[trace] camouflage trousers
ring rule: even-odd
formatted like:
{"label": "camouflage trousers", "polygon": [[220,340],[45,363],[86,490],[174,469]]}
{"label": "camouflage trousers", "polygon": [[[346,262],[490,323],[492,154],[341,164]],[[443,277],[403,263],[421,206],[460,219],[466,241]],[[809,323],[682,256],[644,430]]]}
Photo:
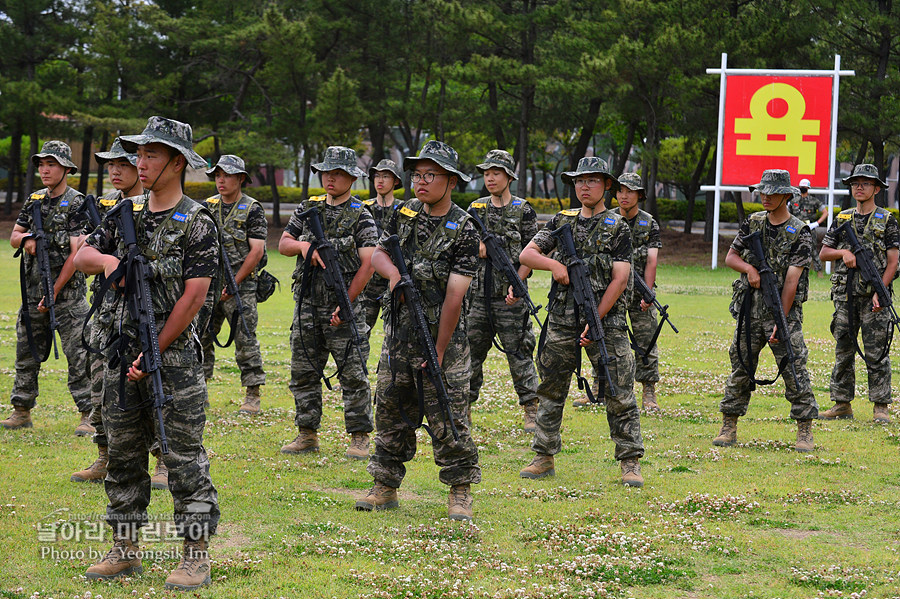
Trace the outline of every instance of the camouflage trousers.
{"label": "camouflage trousers", "polygon": [[[656,308],[652,306],[646,311],[642,311],[640,307],[640,301],[630,306],[628,310],[628,315],[635,341],[642,350],[646,351],[658,325]],[[655,343],[647,352],[647,364],[644,363],[639,354],[635,351],[635,382],[659,382],[658,347]]]}
{"label": "camouflage trousers", "polygon": [[[289,386],[294,398],[296,410],[295,423],[299,428],[319,429],[322,415],[322,382],[320,377],[326,366],[329,354],[333,357],[339,372],[337,377],[340,382],[344,409],[345,429],[348,433],[373,431],[370,385],[352,341],[351,325],[345,323],[333,328],[329,323],[334,307],[314,306],[305,301],[300,309],[295,307],[290,339],[291,345],[291,379]],[[368,360],[369,350],[366,325],[363,320],[359,304],[354,303],[357,327],[362,341],[361,352],[364,360]]]}
{"label": "camouflage trousers", "polygon": [[[582,321],[574,327],[574,314],[565,316],[550,313],[544,344],[538,358],[538,365],[541,381],[537,389],[539,404],[536,420],[537,428],[532,446],[533,451],[541,454],[554,455],[561,451],[560,428],[564,409],[574,371],[581,360],[581,347],[577,344],[586,324]],[[640,428],[640,415],[633,390],[634,378],[634,359],[622,316],[622,326],[611,327],[604,318],[605,341],[610,360],[608,367],[611,379],[615,382],[617,395],[611,396],[608,384],[605,389],[606,401],[606,410],[611,439],[615,444],[615,459],[640,458],[644,452]],[[585,348],[591,363],[595,365],[600,362],[600,351],[596,343]]]}
{"label": "camouflage trousers", "polygon": [[[90,423],[96,429],[92,439],[94,443],[103,446],[108,446],[108,441],[102,419],[103,388],[105,372],[108,360],[103,354],[90,352],[87,356],[87,362],[89,366],[91,408]],[[96,349],[105,338],[100,331],[101,327],[92,319],[88,324],[88,336],[90,346]]]}
{"label": "camouflage trousers", "polygon": [[386,292],[388,288],[388,280],[375,273],[370,280],[362,294],[357,299],[357,303],[359,303],[363,312],[365,321],[369,330],[367,335],[370,335],[372,330],[377,322],[380,311],[382,307],[383,296]]}
{"label": "camouflage trousers", "polygon": [[[241,372],[241,383],[242,387],[264,385],[266,380],[259,343],[256,334],[258,322],[258,313],[256,297],[256,280],[244,280],[239,287],[239,295],[245,309],[243,317],[250,335],[246,333],[239,317],[235,323],[236,330],[234,338],[235,360]],[[236,309],[237,300],[233,297],[217,304],[211,316],[208,327],[201,340],[204,355],[203,364],[204,374],[208,380],[213,376],[216,350],[214,340],[220,332],[225,321],[230,320]]]}
{"label": "camouflage trousers", "polygon": [[[199,539],[215,534],[220,515],[217,492],[210,476],[210,464],[203,443],[203,434],[206,421],[204,405],[207,399],[207,390],[201,366],[196,364],[182,367],[165,366],[162,371],[163,389],[174,398],[161,409],[170,453],[160,456],[169,471],[168,482],[174,505],[174,519],[179,535],[191,539]],[[125,381],[125,412],[119,408],[119,369],[106,369],[102,410],[109,446],[108,474],[105,479],[105,489],[108,497],[107,518],[114,530],[122,534],[136,534],[136,529],[147,522],[147,510],[151,497],[151,484],[148,469],[148,452],[158,435],[157,415],[151,404],[149,377],[135,383]]]}
{"label": "camouflage trousers", "polygon": [[[86,355],[81,342],[83,321],[88,311],[88,306],[85,298],[81,296],[73,299],[58,299],[55,305],[55,311],[59,326],[58,331],[61,342],[61,349],[68,362],[68,389],[79,411],[83,413],[91,411],[90,384]],[[39,394],[38,377],[42,364],[34,360],[30,352],[26,330],[22,319],[24,307],[19,310],[16,328],[17,339],[15,368],[16,372],[11,397],[11,405],[33,409]],[[51,344],[49,314],[39,312],[35,301],[29,308],[35,345],[39,355],[43,355]],[[53,356],[51,347],[50,361]]]}
{"label": "camouflage trousers", "polygon": [[[765,318],[752,318],[750,325],[750,347],[746,348],[746,333],[742,331],[739,357],[737,345],[737,327],[735,331],[729,353],[732,368],[732,372],[727,380],[723,398],[720,404],[720,413],[741,417],[747,413],[751,393],[754,387],[751,377],[741,364],[741,358],[750,370],[757,371],[760,353],[767,345],[771,348],[778,365],[784,357],[786,348],[780,343],[768,345],[768,339],[775,327],[774,320],[770,317]],[[785,386],[785,397],[791,404],[790,417],[796,420],[806,420],[818,418],[818,406],[812,390],[807,368],[808,350],[804,342],[801,319],[797,318],[793,310],[787,319],[791,332],[791,345],[796,358],[795,369],[799,380],[795,381],[788,365],[782,375]],[[756,378],[761,378],[760,373],[756,372]]]}
{"label": "camouflage trousers", "polygon": [[[835,353],[835,362],[832,372],[830,384],[831,400],[838,402],[851,402],[855,395],[855,367],[856,355],[854,341],[862,330],[862,347],[866,355],[873,360],[879,356],[889,342],[892,327],[889,310],[883,310],[877,313],[872,311],[872,302],[870,297],[857,297],[852,302],[836,301],[831,330],[836,342]],[[889,353],[882,360],[872,365],[865,363],[868,377],[869,401],[877,403],[891,403],[891,367]],[[850,310],[853,310],[854,329],[850,325]]]}
{"label": "camouflage trousers", "polygon": [[459,441],[454,440],[445,412],[440,407],[435,388],[423,374],[420,366],[424,360],[419,349],[407,340],[401,350],[390,353],[387,341],[383,346],[378,367],[376,394],[377,400],[375,449],[366,469],[374,479],[395,488],[400,486],[406,472],[405,463],[413,459],[416,453],[416,431],[403,419],[401,408],[411,422],[417,422],[420,414],[419,406],[418,379],[421,375],[424,400],[424,419],[437,438],[432,440],[434,461],[440,467],[439,480],[448,485],[479,483],[481,479],[477,448],[470,434],[468,423],[468,383],[470,368],[470,357],[464,332],[457,331],[453,334],[442,364],[447,391],[450,398],[454,424],[459,434]]}
{"label": "camouflage trousers", "polygon": [[495,333],[499,337],[502,347],[508,352],[506,356],[512,381],[521,405],[537,399],[536,392],[538,381],[537,373],[533,360],[533,354],[536,344],[529,316],[522,300],[511,306],[507,305],[503,299],[493,299],[491,306],[492,317],[490,320],[482,297],[472,298],[467,318],[468,339],[471,353],[472,372],[469,390],[469,402],[476,403],[483,383],[483,364],[492,346]]}

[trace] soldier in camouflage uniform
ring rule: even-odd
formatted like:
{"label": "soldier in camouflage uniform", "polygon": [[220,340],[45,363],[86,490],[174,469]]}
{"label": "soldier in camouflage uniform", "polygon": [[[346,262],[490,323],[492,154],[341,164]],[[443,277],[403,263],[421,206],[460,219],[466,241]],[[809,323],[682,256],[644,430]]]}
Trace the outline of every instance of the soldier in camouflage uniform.
{"label": "soldier in camouflage uniform", "polygon": [[[467,327],[472,359],[472,372],[469,397],[471,405],[477,401],[483,382],[483,365],[496,335],[504,349],[514,387],[524,411],[524,431],[534,433],[538,401],[536,394],[538,378],[533,359],[535,340],[525,302],[513,295],[512,288],[501,271],[495,267],[488,278],[486,271],[486,248],[480,241],[478,271],[469,291],[469,307]],[[483,174],[485,186],[491,195],[472,203],[469,209],[475,209],[488,231],[496,234],[505,244],[504,249],[517,270],[519,277],[525,282],[530,275],[531,269],[519,263],[519,255],[525,244],[533,238],[537,231],[537,216],[530,204],[523,199],[512,195],[509,189],[511,182],[517,180],[513,158],[504,150],[492,150],[476,168]]]}
{"label": "soldier in camouflage uniform", "polygon": [[[402,187],[402,172],[396,163],[389,159],[383,159],[376,166],[369,169],[369,176],[374,182],[377,198],[364,202],[374,218],[379,237],[386,227],[401,202],[396,201],[393,194],[394,190]],[[363,307],[366,323],[369,329],[368,334],[371,335],[371,331],[377,322],[378,316],[387,287],[387,280],[374,272],[359,301]]]}
{"label": "soldier in camouflage uniform", "polygon": [[639,487],[643,485],[639,461],[644,452],[640,429],[640,414],[633,391],[634,359],[627,335],[626,302],[631,270],[631,235],[625,219],[616,211],[607,209],[604,202],[606,191],[617,185],[604,160],[596,157],[585,157],[580,160],[575,171],[563,173],[563,180],[574,187],[582,204],[581,209],[562,210],[538,233],[521,254],[521,263],[532,268],[551,271],[558,292],[552,303],[537,360],[542,379],[537,391],[539,406],[536,419],[537,429],[532,446],[537,455],[519,474],[525,478],[537,479],[555,474],[554,457],[561,449],[560,425],[573,373],[581,360],[581,346],[585,347],[592,364],[597,365],[601,359],[599,347],[586,339],[587,325],[581,316],[576,320],[574,294],[570,292],[567,265],[549,256],[557,247],[557,240],[550,233],[567,223],[572,227],[576,249],[587,266],[605,334],[605,341],[610,360],[608,369],[617,394],[611,395],[609,385],[605,389],[610,436],[616,445],[615,458],[621,461],[622,480],[625,485]]}
{"label": "soldier in camouflage uniform", "polygon": [[[137,156],[124,151],[119,138],[116,138],[108,152],[98,152],[93,155],[99,164],[106,167],[113,190],[97,200],[96,204],[101,217],[119,202],[124,197],[142,196],[142,189],[136,166]],[[90,466],[71,475],[70,480],[74,482],[101,482],[106,475],[108,458],[107,439],[101,418],[103,381],[105,368],[105,361],[102,353],[89,353],[88,358],[91,388],[90,392],[92,408],[90,416],[90,424],[96,429],[92,439],[98,449],[98,457]],[[113,321],[115,300],[109,292],[97,310],[94,319],[88,321],[86,335],[92,348],[98,348],[107,345],[114,329]],[[100,288],[100,278],[95,276],[90,287],[92,296],[95,299]],[[93,232],[93,227],[88,224],[85,229],[85,236]]]}
{"label": "soldier in camouflage uniform", "polygon": [[[244,310],[243,321],[246,325],[246,333],[239,315],[231,324],[234,328],[235,360],[241,372],[241,385],[247,389],[239,413],[254,416],[260,412],[260,386],[266,384],[259,344],[256,335],[258,320],[256,293],[258,272],[265,265],[267,224],[264,208],[258,201],[242,192],[242,188],[250,179],[242,159],[234,155],[222,155],[215,167],[206,171],[208,177],[215,180],[219,194],[206,199],[206,206],[215,217],[220,231],[224,252],[227,256],[237,285]],[[215,340],[225,320],[236,314],[236,299],[223,288],[220,301],[213,310],[208,328],[203,334],[204,373],[207,380],[212,378],[215,360]]]}
{"label": "soldier in camouflage uniform", "polygon": [[[778,364],[784,366],[785,397],[791,404],[791,417],[799,423],[795,450],[803,452],[813,451],[814,445],[811,423],[818,415],[818,407],[812,391],[806,366],[808,351],[803,338],[802,323],[802,305],[808,295],[808,269],[812,244],[811,234],[805,223],[790,215],[787,205],[795,190],[790,184],[788,171],[774,169],[764,171],[759,184],[750,187],[750,191],[758,190],[764,210],[753,214],[743,223],[726,257],[725,264],[742,275],[733,285],[734,291],[730,311],[739,322],[729,351],[732,367],[720,406],[724,423],[713,444],[719,446],[731,446],[737,442],[737,419],[746,414],[760,353],[768,343]],[[795,357],[796,382],[784,360],[786,351],[775,339],[775,320],[764,303],[760,285],[759,264],[746,238],[754,232],[759,233],[768,264],[774,272],[781,292],[782,303],[790,330],[790,341]],[[749,327],[750,347],[746,347],[747,334],[741,328]],[[748,310],[747,322],[741,323],[741,313]],[[745,299],[750,304],[742,310]]]}
{"label": "soldier in camouflage uniform", "polygon": [[[418,156],[404,159],[404,169],[411,172],[417,198],[403,203],[394,215],[373,257],[376,270],[389,281],[391,291],[401,278],[384,243],[388,235],[397,234],[412,279],[420,293],[450,400],[450,407],[459,438],[454,440],[449,422],[439,403],[434,385],[422,375],[423,351],[416,338],[410,312],[398,297],[391,297],[391,309],[384,314],[385,337],[378,368],[375,450],[367,469],[374,479],[374,487],[354,506],[359,510],[384,510],[398,507],[397,490],[406,474],[405,464],[416,455],[416,432],[413,423],[425,419],[433,433],[434,462],[440,467],[439,480],[450,487],[448,514],[451,519],[468,520],[472,518],[471,485],[481,481],[477,449],[468,428],[470,357],[466,333],[464,305],[467,289],[477,267],[478,235],[470,217],[452,202],[451,193],[460,179],[467,182],[469,178],[459,169],[457,152],[444,142],[428,141]],[[424,414],[419,414],[420,401],[424,407]]]}
{"label": "soldier in camouflage uniform", "polygon": [[[352,436],[345,456],[363,461],[369,454],[369,434],[373,429],[370,385],[358,352],[354,350],[351,326],[339,318],[337,297],[319,273],[320,264],[317,250],[307,257],[311,244],[315,239],[307,221],[297,216],[310,209],[318,209],[325,235],[338,253],[343,279],[356,316],[356,326],[361,338],[361,352],[364,363],[369,358],[368,333],[360,303],[356,301],[371,277],[371,258],[377,238],[377,229],[370,213],[358,198],[351,195],[353,181],[366,174],[357,166],[357,152],[347,147],[333,146],[326,149],[324,162],[311,165],[314,171],[320,173],[327,195],[309,198],[300,204],[292,216],[280,240],[279,252],[287,256],[297,256],[293,287],[296,304],[291,332],[291,349],[292,353],[290,389],[295,399],[298,437],[280,449],[282,453],[295,454],[319,451],[318,431],[322,414],[322,378],[329,354],[335,359],[344,405],[345,430]],[[304,298],[302,284],[307,261],[311,270],[311,288]]]}
{"label": "soldier in camouflage uniform", "polygon": [[27,328],[30,319],[33,341],[38,356],[48,356],[52,343],[49,310],[45,308],[39,268],[35,256],[36,243],[32,237],[32,207],[35,202],[40,202],[44,232],[47,240],[51,274],[54,283],[55,311],[62,348],[68,363],[68,389],[81,415],[75,434],[81,436],[93,434],[95,429],[90,425],[91,399],[86,357],[81,345],[82,324],[88,309],[84,274],[75,271],[73,261],[84,227],[83,217],[79,213],[84,197],[67,185],[66,174],[77,172],[69,146],[59,141],[48,141],[43,146],[42,151],[30,157],[45,187],[31,195],[25,202],[11,234],[10,241],[13,248],[23,250],[24,269],[22,284],[28,302],[20,308],[16,328],[16,372],[11,397],[14,413],[0,424],[5,429],[32,428],[31,413],[39,393],[38,380],[41,364],[32,354]]}
{"label": "soldier in camouflage uniform", "polygon": [[840,212],[825,236],[820,254],[822,260],[835,262],[831,295],[835,307],[831,328],[836,341],[835,360],[830,383],[831,399],[837,403],[821,415],[823,419],[853,419],[851,404],[855,394],[855,353],[858,346],[856,341],[861,328],[868,378],[869,398],[873,404],[874,422],[891,423],[888,407],[891,402],[891,372],[889,349],[892,337],[892,325],[890,311],[881,306],[873,288],[863,283],[857,269],[857,258],[850,248],[846,233],[836,233],[838,228],[849,222],[861,244],[872,252],[876,267],[882,272],[882,279],[888,290],[892,290],[892,281],[897,277],[900,252],[900,231],[896,218],[884,208],[876,206],[874,197],[888,185],[880,177],[876,166],[869,164],[860,164],[855,167],[852,175],[842,180],[850,187],[857,207]]}
{"label": "soldier in camouflage uniform", "polygon": [[827,220],[827,209],[823,208],[818,200],[809,195],[810,179],[803,179],[798,183],[799,193],[794,195],[788,205],[790,213],[806,223],[812,233],[813,240],[812,267],[820,277],[823,270],[822,264],[818,254],[818,240],[815,230]]}
{"label": "soldier in camouflage uniform", "polygon": [[[162,457],[168,469],[178,535],[184,537],[182,561],[166,580],[166,589],[191,590],[211,582],[207,539],[215,533],[219,518],[218,496],[209,474],[209,462],[203,443],[207,394],[197,343],[196,319],[219,268],[219,252],[215,221],[204,207],[183,194],[180,176],[187,165],[202,169],[207,163],[193,151],[190,125],[152,116],[141,135],[121,137],[124,150],[137,153],[140,181],[150,193],[146,204],[136,206],[134,217],[139,249],[156,268],[150,284],[162,362],[161,376],[165,393],[174,397],[161,408],[170,451]],[[105,484],[108,497],[107,516],[113,529],[114,545],[104,558],[86,571],[87,579],[112,579],[142,571],[137,541],[139,529],[146,523],[151,490],[146,455],[157,427],[155,411],[146,399],[151,393],[147,373],[141,372],[136,326],[125,311],[122,332],[132,338],[121,358],[128,365],[123,397],[119,397],[120,371],[108,368],[104,382],[103,417],[109,443],[109,465]],[[104,224],[91,234],[78,255],[77,266],[87,273],[112,275],[124,253],[124,243],[114,224]]]}

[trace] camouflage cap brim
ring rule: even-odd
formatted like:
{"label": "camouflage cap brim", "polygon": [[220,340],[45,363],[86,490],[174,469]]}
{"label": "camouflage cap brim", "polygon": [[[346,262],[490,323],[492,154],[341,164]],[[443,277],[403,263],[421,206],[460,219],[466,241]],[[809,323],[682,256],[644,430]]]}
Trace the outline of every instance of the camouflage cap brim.
{"label": "camouflage cap brim", "polygon": [[342,170],[346,172],[350,175],[357,178],[363,177],[367,176],[365,172],[357,166],[350,166],[343,164],[333,163],[326,161],[320,163],[310,164],[311,168],[315,173],[332,171],[333,170]]}
{"label": "camouflage cap brim", "polygon": [[798,194],[800,193],[799,189],[795,187],[761,182],[761,183],[755,185],[749,186],[749,190],[752,192],[756,191],[762,194],[770,195],[783,194]]}
{"label": "camouflage cap brim", "polygon": [[32,155],[31,159],[36,169],[41,158],[54,158],[61,166],[73,169],[69,174],[76,174],[78,171],[78,167],[73,163],[71,161],[52,153],[40,153]]}
{"label": "camouflage cap brim", "polygon": [[448,161],[439,156],[429,155],[428,156],[408,157],[404,158],[403,167],[405,171],[413,171],[419,162],[427,160],[435,163],[442,168],[457,176],[464,182],[468,183],[472,178],[461,171]]}
{"label": "camouflage cap brim", "polygon": [[143,134],[131,136],[121,136],[122,147],[128,152],[136,152],[138,146],[147,145],[154,143],[160,143],[174,149],[184,156],[187,162],[192,168],[199,169],[206,169],[208,165],[207,161],[204,159],[192,149],[185,148],[183,144],[160,135],[148,135]]}
{"label": "camouflage cap brim", "polygon": [[518,177],[507,165],[491,162],[485,162],[476,165],[476,169],[483,175],[485,171],[491,168],[496,168],[501,169],[505,172],[510,176],[512,180],[517,181]]}
{"label": "camouflage cap brim", "polygon": [[111,160],[123,158],[129,161],[134,166],[136,166],[137,158],[136,154],[126,152],[122,146],[120,138],[116,138],[108,152],[98,152],[94,153],[95,160],[101,165]]}
{"label": "camouflage cap brim", "polygon": [[617,190],[619,183],[609,172],[601,170],[584,170],[582,171],[570,171],[561,173],[560,176],[564,183],[571,185],[574,185],[574,178],[578,176],[594,174],[602,175],[609,179],[613,182],[613,188]]}
{"label": "camouflage cap brim", "polygon": [[243,174],[248,177],[250,176],[248,172],[235,166],[227,164],[217,164],[211,168],[210,168],[205,171],[206,174],[209,179],[215,179],[215,171],[219,169],[223,170],[225,173],[230,175]]}
{"label": "camouflage cap brim", "polygon": [[843,184],[849,186],[851,182],[857,179],[868,179],[873,181],[879,186],[883,189],[887,189],[889,187],[888,184],[879,177],[867,175],[855,174],[842,179],[841,180]]}

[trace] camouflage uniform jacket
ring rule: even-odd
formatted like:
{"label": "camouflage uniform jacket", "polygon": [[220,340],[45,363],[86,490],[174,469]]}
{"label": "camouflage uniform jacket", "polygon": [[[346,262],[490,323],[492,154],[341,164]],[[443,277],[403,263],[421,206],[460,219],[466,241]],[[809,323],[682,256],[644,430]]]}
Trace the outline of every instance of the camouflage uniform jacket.
{"label": "camouflage uniform jacket", "polygon": [[[794,299],[792,311],[799,309],[808,296],[808,267],[811,261],[812,237],[807,224],[792,215],[787,221],[778,225],[770,225],[765,211],[760,211],[753,214],[746,220],[731,247],[737,252],[744,261],[758,269],[760,264],[750,247],[745,241],[750,234],[758,232],[761,238],[766,260],[774,272],[779,292],[783,289],[785,278],[790,266],[797,266],[803,268]],[[751,288],[746,274],[742,274],[733,284],[732,314],[736,319],[745,295]],[[751,308],[751,315],[755,318],[768,318],[768,310],[763,301],[761,293],[754,293]]]}
{"label": "camouflage uniform jacket", "polygon": [[[396,219],[385,232],[385,237],[395,230],[399,238],[401,247],[408,263],[408,270],[421,295],[426,316],[432,326],[432,334],[435,339],[450,273],[459,270],[469,276],[474,276],[477,256],[477,235],[470,216],[461,208],[452,203],[447,214],[443,216],[426,238],[420,238],[423,225],[430,225],[427,216],[421,212],[423,205],[419,200],[411,200],[404,203],[396,212]],[[464,241],[464,236],[474,242],[474,256],[461,256],[457,264],[449,257],[458,250],[457,246]],[[465,332],[465,315],[467,310],[465,304],[455,330]],[[471,248],[463,248],[462,252],[469,252]],[[391,319],[386,309],[386,321]],[[386,337],[389,329],[386,323]]]}
{"label": "camouflage uniform jacket", "polygon": [[392,218],[394,213],[402,203],[395,199],[390,207],[384,207],[378,204],[376,200],[372,199],[363,202],[372,215],[379,235],[386,229]]}
{"label": "camouflage uniform jacket", "polygon": [[820,202],[810,195],[805,196],[807,197],[799,196],[791,199],[788,203],[789,212],[804,222],[813,222],[817,221],[821,213]]}
{"label": "camouflage uniform jacket", "polygon": [[[259,211],[264,210],[259,202],[253,198],[243,194],[224,215],[220,194],[216,194],[205,201],[206,206],[215,219],[221,233],[223,248],[230,262],[232,269],[236,275],[250,251],[249,239],[253,237],[253,232],[249,230],[251,215],[259,216]],[[247,279],[253,278],[267,263],[265,252],[260,262]]]}
{"label": "camouflage uniform jacket", "polygon": [[[577,252],[588,268],[590,274],[592,288],[598,303],[612,280],[613,263],[619,261],[630,263],[632,254],[630,231],[624,218],[615,210],[607,210],[588,219],[580,216],[580,208],[559,211],[543,230],[539,231],[533,240],[546,256],[556,248],[556,240],[549,233],[567,223],[572,227]],[[568,294],[569,286],[557,284],[557,293],[551,313],[561,317],[573,312],[575,299]],[[621,294],[607,314],[604,320],[621,327],[625,326],[626,301],[630,294],[627,290]],[[628,288],[632,288],[632,281],[630,276]]]}
{"label": "camouflage uniform jacket", "polygon": [[[513,196],[508,205],[498,208],[490,205],[491,197],[487,196],[472,203],[469,208],[474,208],[488,231],[497,235],[504,245],[504,249],[517,271],[520,265],[519,256],[522,250],[537,232],[536,213],[526,200]],[[509,284],[499,268],[493,268],[491,297],[496,298],[505,298],[508,292]],[[484,295],[486,260],[480,258],[478,272],[470,288],[480,297]]]}
{"label": "camouflage uniform jacket", "polygon": [[[41,202],[41,208],[43,227],[48,244],[50,268],[54,283],[71,252],[70,238],[80,236],[83,232],[83,218],[79,213],[83,198],[83,194],[68,186],[63,194],[57,198],[49,198],[49,190],[45,188],[34,193],[26,200],[17,219],[16,224],[31,232],[33,226],[31,213],[33,202]],[[43,295],[36,258],[26,252],[22,252],[25,260],[26,288],[30,300],[39,301]],[[86,291],[85,275],[76,270],[59,294],[58,300],[85,296]]]}
{"label": "camouflage uniform jacket", "polygon": [[[326,205],[327,196],[309,197],[299,205],[285,230],[300,241],[315,242],[315,238],[306,221],[297,220],[295,216],[313,207],[318,208],[325,236],[336,250],[345,285],[349,286],[350,282],[362,265],[358,249],[373,246],[377,238],[374,224],[371,215],[360,200],[355,195],[337,206]],[[309,297],[303,299],[312,305],[325,306],[337,306],[336,296],[321,276],[314,276]],[[299,293],[304,270],[305,258],[299,254],[293,276],[293,287],[296,300]]]}
{"label": "camouflage uniform jacket", "polygon": [[643,276],[645,272],[650,248],[660,248],[661,244],[659,240],[659,228],[652,216],[652,215],[642,210],[638,210],[637,214],[634,219],[627,219],[631,231],[632,253],[632,263],[634,270]]}
{"label": "camouflage uniform jacket", "polygon": [[[838,249],[851,249],[846,233],[837,237],[833,232],[850,220],[860,244],[872,251],[875,264],[880,273],[884,273],[887,266],[887,250],[898,246],[898,224],[896,218],[885,208],[878,206],[868,215],[859,214],[855,208],[845,210],[838,214],[823,241],[824,245]],[[831,276],[833,300],[849,301],[847,288],[849,270],[843,260],[835,260],[834,271]],[[870,286],[862,283],[861,278],[857,276],[855,288],[851,293],[856,296],[871,297],[875,290]],[[900,274],[899,268],[894,278]]]}
{"label": "camouflage uniform jacket", "polygon": [[[152,275],[151,294],[158,333],[162,328],[176,303],[185,292],[185,279],[216,276],[219,267],[218,238],[213,218],[204,206],[183,195],[181,201],[172,209],[163,213],[150,213],[146,204],[134,204],[134,218],[138,244],[151,267]],[[188,366],[198,363],[194,344],[189,342],[198,332],[196,319],[162,353],[163,366]],[[87,243],[100,251],[122,257],[126,254],[122,237],[105,225],[100,227],[88,238]],[[123,331],[133,338],[137,338],[137,324],[131,321],[127,311],[121,310],[124,318]]]}

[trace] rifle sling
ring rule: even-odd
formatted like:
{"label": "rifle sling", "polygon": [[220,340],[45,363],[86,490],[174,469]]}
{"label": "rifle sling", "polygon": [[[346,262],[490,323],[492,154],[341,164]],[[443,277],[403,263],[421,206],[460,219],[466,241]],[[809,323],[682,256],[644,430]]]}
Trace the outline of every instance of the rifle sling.
{"label": "rifle sling", "polygon": [[[789,365],[789,360],[786,354],[778,365],[778,370],[775,377],[771,380],[765,379],[756,379],[756,370],[748,367],[741,350],[741,341],[742,333],[745,338],[746,346],[749,353],[751,346],[751,318],[750,311],[753,293],[751,288],[750,293],[746,293],[742,302],[738,318],[738,323],[736,335],[736,350],[738,361],[740,365],[751,379],[751,391],[755,390],[757,385],[773,385]],[[788,337],[784,343],[790,343],[790,338]]]}
{"label": "rifle sling", "polygon": [[860,346],[858,340],[859,329],[856,321],[855,298],[854,291],[857,277],[859,272],[858,268],[849,269],[847,286],[848,292],[848,319],[855,350],[860,357],[862,357],[867,366],[874,367],[884,359],[888,354],[892,345],[894,324],[891,321],[888,325],[888,340],[879,357],[873,360],[869,358]]}

